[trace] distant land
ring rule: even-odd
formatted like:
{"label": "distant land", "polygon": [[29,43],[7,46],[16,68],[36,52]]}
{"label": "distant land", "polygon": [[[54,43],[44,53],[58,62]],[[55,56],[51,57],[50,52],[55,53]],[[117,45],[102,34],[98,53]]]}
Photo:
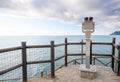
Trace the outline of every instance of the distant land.
{"label": "distant land", "polygon": [[116,31],[113,33],[109,35],[120,35],[120,31]]}

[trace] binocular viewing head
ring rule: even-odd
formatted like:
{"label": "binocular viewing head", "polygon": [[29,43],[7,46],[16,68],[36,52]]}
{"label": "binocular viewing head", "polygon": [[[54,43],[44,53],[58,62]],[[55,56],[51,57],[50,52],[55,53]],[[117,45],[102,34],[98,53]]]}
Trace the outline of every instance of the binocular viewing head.
{"label": "binocular viewing head", "polygon": [[84,19],[85,21],[89,20],[92,21],[93,19],[93,17],[85,17]]}

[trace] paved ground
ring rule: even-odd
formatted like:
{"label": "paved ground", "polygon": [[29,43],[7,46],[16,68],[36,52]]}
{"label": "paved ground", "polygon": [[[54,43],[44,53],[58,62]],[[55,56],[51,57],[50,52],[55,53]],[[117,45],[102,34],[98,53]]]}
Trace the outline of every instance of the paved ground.
{"label": "paved ground", "polygon": [[120,76],[116,76],[115,73],[113,73],[112,69],[109,67],[101,66],[97,66],[97,78],[92,80],[83,78],[80,77],[79,72],[79,68],[78,70],[79,66],[80,65],[71,65],[73,66],[65,67],[64,67],[57,71],[56,71],[55,75],[56,73],[56,78],[55,79],[47,78],[49,77],[45,78],[34,78],[27,82],[120,82]]}

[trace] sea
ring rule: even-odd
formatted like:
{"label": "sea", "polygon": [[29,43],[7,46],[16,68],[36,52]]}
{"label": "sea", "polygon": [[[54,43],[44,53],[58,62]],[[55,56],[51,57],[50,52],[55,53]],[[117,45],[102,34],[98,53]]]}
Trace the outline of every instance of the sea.
{"label": "sea", "polygon": [[[85,36],[83,35],[67,35],[65,36],[0,36],[0,49],[2,49],[14,47],[21,46],[21,42],[26,42],[26,44],[27,46],[32,45],[50,45],[50,42],[53,41],[57,44],[64,43],[65,38],[69,39],[68,40],[68,42],[77,42],[77,43],[82,41],[82,39],[85,43]],[[16,51],[7,52],[3,53],[0,53],[0,71],[5,69],[16,65],[21,63],[21,52],[20,50],[16,50]],[[27,49],[27,61],[34,61],[45,60],[50,59],[50,48],[44,49],[45,48],[39,49],[40,48],[36,48],[34,49]],[[47,63],[43,64],[37,64],[27,65],[28,78],[37,77],[41,76],[40,75],[40,72],[43,71],[44,73],[44,75],[46,75],[50,73],[50,63]],[[17,69],[3,75],[0,75],[0,82],[4,80],[6,82],[20,82],[22,77],[22,69],[21,67]],[[120,40],[120,35],[92,35],[91,38],[92,42],[112,42],[112,38],[116,38],[116,45],[119,44]],[[105,54],[111,54],[111,50],[112,48],[111,46],[95,45],[94,47],[93,45],[93,49],[92,53]],[[77,53],[81,53],[81,49],[82,50],[80,45],[78,46],[79,45],[74,46],[76,45],[72,46],[68,46],[68,53],[73,54]],[[55,50],[55,58],[59,57],[60,56],[64,55],[64,46],[60,46],[62,47],[56,47]],[[60,66],[64,64],[64,59],[61,59],[55,62],[55,67],[56,69]],[[69,61],[75,58],[80,58],[80,56],[70,56],[72,57],[68,57],[68,59]],[[110,59],[101,59],[101,61],[103,61],[107,63],[109,63]],[[85,53],[85,46],[83,46],[83,53]],[[97,65],[101,65],[101,63],[97,61],[96,62]],[[116,57],[118,54],[116,49],[116,51]],[[85,63],[85,60],[82,62]],[[110,66],[110,64],[107,65]]]}

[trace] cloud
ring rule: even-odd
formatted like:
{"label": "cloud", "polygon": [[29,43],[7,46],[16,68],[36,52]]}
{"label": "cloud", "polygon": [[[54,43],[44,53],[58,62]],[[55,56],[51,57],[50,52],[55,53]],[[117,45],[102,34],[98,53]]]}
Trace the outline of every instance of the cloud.
{"label": "cloud", "polygon": [[4,9],[2,10],[7,11],[14,13],[12,12],[19,14],[17,15],[21,15],[29,17],[40,17],[44,16],[46,17],[55,18],[61,20],[78,24],[81,24],[82,20],[83,22],[83,17],[88,16],[93,16],[95,19],[96,24],[99,25],[107,27],[111,27],[112,28],[116,27],[120,27],[120,1],[118,0],[85,0],[0,0],[0,9]]}

